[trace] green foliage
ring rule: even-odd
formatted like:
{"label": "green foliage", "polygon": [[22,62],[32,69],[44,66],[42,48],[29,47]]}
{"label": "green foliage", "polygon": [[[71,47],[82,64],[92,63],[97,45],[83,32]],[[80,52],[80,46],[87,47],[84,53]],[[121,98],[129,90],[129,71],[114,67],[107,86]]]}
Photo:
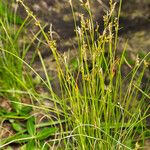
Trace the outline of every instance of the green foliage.
{"label": "green foliage", "polygon": [[10,8],[5,1],[1,0],[0,3],[0,17],[6,19],[9,23],[21,25],[23,22],[23,21],[20,16],[16,15],[14,15],[16,14],[11,11],[10,12]]}
{"label": "green foliage", "polygon": [[26,146],[26,149],[29,150],[34,150],[35,148],[35,141],[33,140],[29,140]]}
{"label": "green foliage", "polygon": [[35,135],[36,128],[35,127],[35,118],[34,117],[30,117],[27,121],[27,129],[28,133],[32,136]]}
{"label": "green foliage", "polygon": [[36,136],[38,140],[43,140],[47,138],[51,135],[55,133],[57,130],[56,128],[46,128],[42,129],[42,130],[38,132]]}
{"label": "green foliage", "polygon": [[[37,146],[38,148],[37,142],[40,143],[44,142],[46,139],[54,134],[55,134],[58,129],[53,127],[45,127],[47,126],[42,127],[39,131],[37,130],[38,128],[36,124],[35,123],[35,117],[31,117],[26,120],[26,126],[22,125],[24,124],[18,121],[10,119],[9,121],[11,122],[12,127],[16,132],[16,134],[9,137],[1,141],[0,149],[3,145],[7,145],[11,143],[20,143],[18,144],[24,143],[22,144],[27,143],[26,148],[27,150],[30,149],[36,149]],[[45,150],[47,146],[45,144]],[[43,146],[42,144],[41,148]]]}
{"label": "green foliage", "polygon": [[20,132],[23,130],[22,125],[21,127],[20,123],[12,123],[12,126],[15,131]]}
{"label": "green foliage", "polygon": [[[133,63],[129,62],[126,52],[126,45],[121,55],[117,55],[117,48],[119,24],[119,20],[121,5],[121,0],[117,16],[114,16],[113,9],[115,5],[110,0],[110,6],[111,10],[104,17],[104,23],[105,27],[102,35],[96,30],[90,9],[90,4],[88,0],[86,3],[80,1],[85,11],[87,16],[81,15],[81,25],[79,28],[76,23],[76,14],[71,0],[70,2],[75,24],[75,28],[78,46],[78,54],[69,61],[67,55],[61,55],[57,50],[55,39],[49,37],[37,19],[25,4],[20,0],[19,1],[25,8],[29,16],[33,19],[35,25],[39,27],[40,31],[36,34],[34,38],[41,32],[48,46],[51,51],[56,63],[57,77],[58,86],[60,93],[55,92],[45,64],[37,44],[37,53],[41,62],[45,79],[40,76],[31,65],[24,61],[28,48],[22,50],[24,54],[21,55],[19,44],[18,44],[20,32],[23,28],[24,24],[28,23],[28,19],[23,22],[20,28],[12,33],[10,24],[3,19],[0,20],[0,30],[2,34],[0,38],[1,43],[0,47],[1,53],[0,64],[0,81],[2,84],[1,90],[3,95],[7,97],[11,103],[12,111],[9,112],[3,108],[0,112],[3,120],[10,123],[15,134],[7,138],[1,140],[0,149],[12,143],[17,143],[22,144],[24,149],[30,150],[35,149],[52,149],[55,147],[63,149],[121,149],[133,149],[137,147],[137,142],[143,147],[145,139],[149,137],[148,129],[146,120],[149,116],[148,112],[149,108],[148,102],[149,98],[149,80],[143,85],[143,79],[149,64],[149,57],[150,53],[141,56]],[[34,84],[42,84],[48,93],[38,93],[34,88]],[[24,74],[23,67],[26,67],[36,75],[36,79],[32,79],[28,74]],[[28,104],[22,102],[21,97],[28,97],[32,101]],[[126,65],[130,68],[129,73],[124,76],[122,71]],[[45,118],[44,122],[40,122],[37,115],[39,111]],[[14,35],[17,31],[17,37]],[[96,34],[97,39],[94,38]]]}

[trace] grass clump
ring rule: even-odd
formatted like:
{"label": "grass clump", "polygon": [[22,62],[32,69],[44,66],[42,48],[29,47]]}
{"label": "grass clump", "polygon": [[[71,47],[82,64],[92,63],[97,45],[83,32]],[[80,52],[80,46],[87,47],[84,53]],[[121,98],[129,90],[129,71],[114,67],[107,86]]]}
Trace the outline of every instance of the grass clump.
{"label": "grass clump", "polygon": [[[76,15],[74,11],[72,0],[69,1],[71,6],[72,11],[75,24],[75,29],[78,46],[77,48],[78,52],[77,56],[70,61],[69,54],[65,53],[63,55],[59,53],[56,47],[56,41],[44,31],[40,23],[26,5],[21,0],[17,0],[23,5],[27,12],[28,16],[32,18],[38,27],[51,51],[56,63],[58,87],[61,94],[57,94],[53,88],[52,83],[49,77],[47,69],[39,49],[37,53],[41,62],[45,76],[45,80],[29,65],[24,60],[18,53],[10,52],[5,48],[1,48],[2,53],[6,52],[8,58],[12,59],[11,62],[22,65],[20,71],[23,71],[23,64],[38,76],[48,92],[48,96],[43,96],[37,93],[34,88],[31,92],[28,86],[25,86],[24,90],[32,101],[32,104],[26,104],[34,110],[25,118],[26,123],[23,134],[18,133],[19,136],[8,139],[2,140],[1,148],[11,143],[15,143],[18,139],[24,143],[24,148],[28,149],[29,144],[34,149],[40,149],[47,145],[45,149],[88,149],[137,149],[144,146],[144,142],[149,137],[147,121],[149,108],[148,101],[150,97],[148,94],[149,92],[149,78],[143,87],[143,80],[149,61],[149,53],[144,56],[140,61],[138,57],[134,65],[130,65],[125,56],[126,47],[122,50],[122,54],[118,56],[117,48],[119,25],[119,20],[121,5],[121,0],[120,2],[117,16],[114,16],[114,11],[116,4],[110,1],[110,11],[104,17],[104,29],[102,33],[98,33],[98,24],[96,27],[92,18],[92,14],[90,10],[90,1],[80,2],[88,15],[84,16],[82,13],[80,16],[81,24],[77,27],[76,20]],[[22,82],[24,77],[22,72],[21,80],[17,74],[17,67],[13,66],[12,70],[13,78],[18,85],[14,89],[16,90],[20,84],[27,85]],[[44,116],[48,118],[43,124],[38,124],[36,114],[35,115],[36,110],[42,111]],[[122,70],[124,65],[128,65],[130,69],[126,76],[123,76],[123,72]],[[7,67],[6,74],[10,73],[10,66]],[[44,102],[46,98],[50,106],[46,106]],[[49,127],[40,131],[40,127]],[[12,88],[12,84],[10,87],[6,87],[6,89]],[[20,102],[18,103],[21,105],[26,105]],[[8,35],[5,39],[9,39]],[[3,67],[7,66],[5,63]]]}

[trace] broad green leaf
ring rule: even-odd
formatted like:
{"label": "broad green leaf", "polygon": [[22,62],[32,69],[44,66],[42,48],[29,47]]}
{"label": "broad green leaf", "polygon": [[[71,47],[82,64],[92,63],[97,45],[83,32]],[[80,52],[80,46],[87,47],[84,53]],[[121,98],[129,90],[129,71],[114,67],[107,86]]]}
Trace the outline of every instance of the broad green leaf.
{"label": "broad green leaf", "polygon": [[19,132],[23,130],[23,127],[18,123],[12,123],[12,126],[15,131]]}
{"label": "broad green leaf", "polygon": [[31,136],[27,134],[24,134],[20,133],[22,134],[17,134],[12,136],[5,140],[2,140],[1,143],[4,144],[7,142],[9,142],[14,141],[11,143],[20,143],[29,142],[27,141],[31,140]]}
{"label": "broad green leaf", "polygon": [[36,149],[35,145],[35,141],[33,140],[29,140],[29,141],[26,146],[26,150],[35,150]]}
{"label": "broad green leaf", "polygon": [[15,141],[16,139],[15,143],[23,143],[28,141],[32,139],[30,139],[31,136],[27,134],[21,134],[15,137]]}
{"label": "broad green leaf", "polygon": [[57,128],[45,128],[43,129],[37,133],[36,139],[37,138],[39,140],[43,140],[47,138],[53,134],[57,131]]}
{"label": "broad green leaf", "polygon": [[27,121],[27,130],[30,135],[35,135],[36,128],[35,125],[35,118],[34,117],[30,117]]}
{"label": "broad green leaf", "polygon": [[[22,131],[17,133],[14,135],[8,137],[0,141],[0,145],[10,142],[15,140],[19,137],[21,136],[19,135],[25,135],[23,134],[27,131],[26,130],[22,130]],[[28,136],[29,136],[29,135],[28,134]]]}

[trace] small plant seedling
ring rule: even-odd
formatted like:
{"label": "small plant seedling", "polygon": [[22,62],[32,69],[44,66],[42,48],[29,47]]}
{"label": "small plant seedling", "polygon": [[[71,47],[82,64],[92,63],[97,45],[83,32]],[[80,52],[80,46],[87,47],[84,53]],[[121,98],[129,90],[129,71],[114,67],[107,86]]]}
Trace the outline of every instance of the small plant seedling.
{"label": "small plant seedling", "polygon": [[[17,122],[16,120],[12,119],[10,119],[11,124],[13,129],[14,129],[16,133],[13,135],[1,141],[0,145],[6,145],[12,143],[17,143],[22,144],[22,143],[26,145],[26,150],[35,149],[40,148],[39,145],[43,146],[45,140],[49,138],[49,137],[53,135],[57,132],[58,128],[54,127],[50,127],[46,126],[40,128],[38,127],[37,129],[37,124],[35,122],[35,117],[33,116],[31,117],[29,117],[26,121],[26,126],[20,121]],[[44,150],[46,150],[48,148],[46,144],[45,143]],[[43,144],[41,144],[42,142]]]}

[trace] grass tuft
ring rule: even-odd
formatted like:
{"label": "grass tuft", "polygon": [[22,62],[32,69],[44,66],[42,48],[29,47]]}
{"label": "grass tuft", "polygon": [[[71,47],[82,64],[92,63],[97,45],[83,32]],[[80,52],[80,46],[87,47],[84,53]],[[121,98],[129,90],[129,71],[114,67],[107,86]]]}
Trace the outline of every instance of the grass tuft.
{"label": "grass tuft", "polygon": [[[60,54],[56,46],[56,41],[45,32],[41,24],[35,16],[23,2],[22,0],[17,1],[25,8],[28,17],[24,20],[18,30],[15,29],[13,33],[10,33],[11,25],[4,19],[0,19],[0,32],[2,33],[0,39],[1,43],[0,48],[0,63],[2,64],[0,68],[1,96],[7,97],[13,108],[11,112],[0,112],[2,115],[1,128],[6,121],[10,123],[15,133],[9,137],[3,139],[0,143],[0,148],[4,148],[8,145],[15,143],[23,144],[24,149],[81,149],[85,150],[90,149],[137,149],[144,146],[144,142],[149,136],[149,124],[146,122],[149,116],[149,107],[148,100],[150,99],[149,92],[149,78],[146,83],[143,83],[145,76],[145,71],[148,69],[150,53],[147,53],[142,59],[138,58],[134,64],[130,64],[126,58],[126,44],[120,55],[117,46],[118,40],[119,20],[122,0],[120,1],[119,10],[116,9],[116,4],[110,0],[110,9],[104,17],[104,29],[102,33],[98,32],[99,25],[96,26],[92,16],[89,0],[85,2],[79,1],[88,16],[80,15],[80,26],[77,26],[76,19],[77,18],[72,1],[69,1],[71,7],[74,20],[78,47],[77,48],[77,56],[72,59],[66,53]],[[57,80],[59,95],[55,90],[49,76],[48,70],[38,47],[36,52],[39,57],[45,77],[45,80],[40,76],[32,66],[25,61],[25,57],[29,47],[21,51],[18,43],[19,37],[22,33],[23,29],[29,18],[34,21],[34,25],[39,27],[39,32],[41,33],[50,49],[55,60],[57,73]],[[38,93],[35,88],[33,79],[29,74],[24,71],[24,67],[37,76],[46,90],[42,93]],[[124,77],[124,66],[128,66],[129,71]],[[29,103],[25,103],[21,100],[22,96],[31,101]],[[114,12],[114,9],[118,11],[117,16]],[[17,37],[13,34],[17,32]],[[24,120],[19,120],[19,117]],[[34,41],[37,36],[32,40]]]}

